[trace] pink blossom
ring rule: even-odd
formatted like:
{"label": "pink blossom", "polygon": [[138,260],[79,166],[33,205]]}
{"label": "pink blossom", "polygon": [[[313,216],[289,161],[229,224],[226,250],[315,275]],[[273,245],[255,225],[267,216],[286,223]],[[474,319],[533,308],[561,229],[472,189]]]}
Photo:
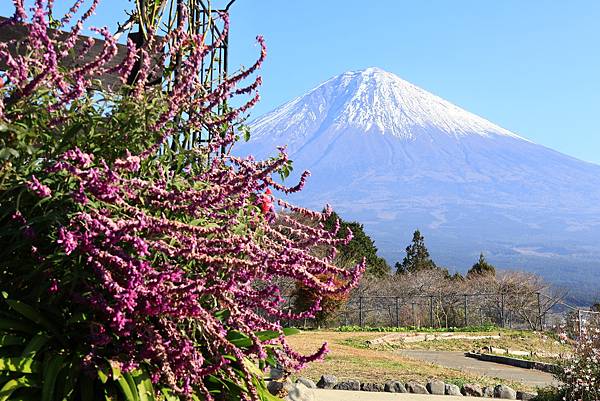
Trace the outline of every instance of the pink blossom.
{"label": "pink blossom", "polygon": [[32,175],[31,179],[28,183],[27,187],[38,196],[42,198],[49,197],[53,194],[49,187],[43,184],[33,175]]}
{"label": "pink blossom", "polygon": [[66,254],[69,255],[77,248],[78,244],[77,238],[72,232],[68,231],[65,227],[61,227],[58,232],[58,238],[57,243],[61,245]]}
{"label": "pink blossom", "polygon": [[[326,345],[307,357],[292,351],[283,335],[281,320],[309,318],[320,309],[320,299],[303,312],[290,312],[276,282],[289,279],[322,294],[344,294],[357,284],[365,268],[364,262],[345,270],[334,265],[331,257],[316,257],[315,248],[334,255],[335,247],[350,240],[351,234],[338,239],[339,224],[330,232],[319,223],[331,212],[321,213],[294,206],[272,195],[271,188],[287,195],[301,190],[310,173],[303,173],[297,185],[288,188],[272,178],[289,160],[283,148],[277,158],[265,161],[216,154],[233,147],[237,123],[259,99],[260,76],[243,85],[260,67],[267,53],[263,38],[257,37],[261,55],[250,68],[233,73],[207,92],[201,74],[202,64],[227,37],[228,17],[222,16],[225,28],[212,44],[207,45],[201,35],[188,31],[185,11],[177,27],[160,40],[150,31],[150,40],[139,50],[129,41],[127,58],[115,68],[116,40],[105,28],[95,30],[105,41],[99,55],[91,61],[67,68],[63,62],[85,20],[95,11],[96,0],[79,20],[71,21],[83,2],[78,0],[61,22],[72,27],[67,38],[58,42],[49,32],[48,13],[41,0],[36,3],[28,36],[29,52],[12,56],[6,44],[0,44],[0,57],[4,62],[13,102],[26,102],[42,87],[54,101],[49,110],[54,125],[70,114],[69,105],[86,97],[94,79],[114,72],[126,83],[136,61],[140,67],[133,83],[132,97],[143,101],[154,73],[149,54],[161,53],[163,62],[186,52],[178,68],[178,79],[169,82],[169,100],[147,127],[147,136],[160,139],[138,155],[128,151],[114,162],[75,148],[52,158],[52,165],[43,171],[45,186],[34,175],[26,186],[36,194],[72,206],[61,227],[49,234],[47,243],[36,251],[42,261],[48,248],[64,250],[62,263],[53,263],[50,293],[68,288],[69,301],[88,312],[90,318],[82,347],[86,347],[84,362],[90,366],[110,359],[127,371],[143,365],[155,381],[179,394],[198,392],[211,399],[204,382],[208,376],[218,374],[249,390],[247,398],[259,399],[253,382],[248,367],[241,363],[232,366],[228,354],[239,361],[264,359],[275,344],[278,360],[287,368],[296,369],[325,355]],[[210,145],[190,151],[189,156],[194,168],[183,174],[163,164],[156,155],[181,134],[174,121],[182,121],[190,132],[218,131]],[[228,336],[233,331],[249,337],[251,347],[239,347]],[[221,113],[215,116],[214,109],[238,94],[246,97]],[[262,342],[255,332],[273,330],[282,336]],[[81,282],[62,281],[75,268],[80,270]],[[21,117],[1,105],[0,114],[10,121]],[[28,224],[22,215],[15,213],[12,219],[23,227]],[[20,0],[15,0],[17,19],[24,18]],[[322,276],[339,278],[344,284],[337,287],[332,280],[320,280]],[[276,216],[274,204],[281,206],[281,212]],[[198,347],[198,332],[203,337]]]}

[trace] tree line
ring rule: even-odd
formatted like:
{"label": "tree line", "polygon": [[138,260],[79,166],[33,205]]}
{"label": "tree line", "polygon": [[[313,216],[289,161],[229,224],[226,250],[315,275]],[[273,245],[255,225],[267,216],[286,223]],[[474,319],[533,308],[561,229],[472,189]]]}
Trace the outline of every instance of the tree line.
{"label": "tree line", "polygon": [[[347,296],[337,296],[323,299],[321,312],[317,314],[316,321],[317,325],[349,322],[353,324],[358,323],[356,310],[359,300],[366,311],[360,323],[376,325],[388,324],[415,325],[432,325],[437,327],[462,326],[465,322],[500,325],[515,325],[531,329],[541,329],[548,321],[548,312],[567,295],[564,291],[552,287],[539,276],[532,273],[511,270],[501,271],[487,261],[484,254],[480,253],[479,257],[464,275],[459,272],[450,273],[448,269],[435,263],[428,250],[421,232],[416,230],[402,260],[395,263],[393,270],[389,263],[377,254],[378,250],[374,242],[365,232],[362,223],[345,221],[334,213],[322,224],[329,230],[339,224],[338,237],[345,237],[349,228],[355,234],[350,242],[339,247],[334,263],[339,266],[352,266],[364,258],[366,262],[366,273],[359,287]],[[316,294],[296,283],[289,283],[288,291],[296,309],[301,310],[315,298]],[[395,299],[399,306],[391,305],[389,299]]]}
{"label": "tree line", "polygon": [[[363,224],[352,221],[344,221],[338,214],[334,213],[324,223],[326,229],[333,229],[337,223],[341,226],[337,236],[343,237],[349,228],[353,233],[353,238],[348,244],[338,247],[337,263],[343,265],[353,265],[364,258],[367,266],[366,272],[367,276],[384,277],[392,273],[392,269],[386,260],[377,254],[378,250],[374,242],[364,230]],[[432,259],[426,246],[424,237],[418,229],[413,234],[412,242],[405,248],[406,254],[403,260],[395,263],[394,268],[396,274],[403,274],[436,269],[445,272],[450,276],[449,270],[437,265]],[[495,275],[497,269],[486,260],[482,252],[478,259],[466,273],[467,278],[477,275]],[[456,278],[464,278],[458,271],[452,275]]]}

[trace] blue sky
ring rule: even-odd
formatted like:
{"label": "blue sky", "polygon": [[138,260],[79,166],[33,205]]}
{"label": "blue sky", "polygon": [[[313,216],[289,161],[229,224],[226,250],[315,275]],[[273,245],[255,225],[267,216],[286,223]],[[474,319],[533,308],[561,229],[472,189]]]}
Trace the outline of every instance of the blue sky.
{"label": "blue sky", "polygon": [[[312,0],[238,0],[232,8],[231,51],[231,68],[253,63],[258,51],[253,39],[258,33],[265,36],[269,50],[268,59],[262,71],[264,81],[261,103],[253,113],[259,115],[304,92],[332,76],[348,70],[378,66],[491,121],[534,141],[584,160],[600,163],[600,0],[569,2],[554,0],[505,0],[501,1],[455,0],[404,1]],[[122,10],[132,4],[121,0],[104,0],[94,20],[95,25],[111,25],[123,15]],[[9,1],[5,0],[0,5],[0,15],[10,13]],[[60,0],[60,4],[71,2]]]}

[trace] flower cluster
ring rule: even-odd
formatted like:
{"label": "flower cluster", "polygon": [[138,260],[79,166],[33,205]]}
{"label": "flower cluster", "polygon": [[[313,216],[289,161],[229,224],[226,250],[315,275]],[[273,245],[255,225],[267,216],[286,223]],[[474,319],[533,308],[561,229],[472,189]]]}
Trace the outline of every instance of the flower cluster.
{"label": "flower cluster", "polygon": [[[56,101],[50,108],[55,109],[68,107],[69,103],[83,96],[92,85],[92,79],[107,73],[112,69],[107,64],[117,53],[116,41],[106,28],[94,30],[105,39],[103,48],[99,57],[94,60],[76,68],[71,68],[67,74],[61,70],[61,62],[69,57],[70,52],[74,51],[77,40],[84,23],[94,12],[100,0],[94,0],[90,7],[73,25],[65,37],[59,41],[51,35],[50,24],[48,16],[52,9],[52,3],[48,4],[43,0],[36,0],[33,9],[33,15],[28,26],[29,33],[28,38],[27,52],[23,54],[13,54],[9,48],[17,43],[0,43],[0,57],[8,67],[5,72],[7,81],[13,89],[16,96],[10,100],[14,102],[19,98],[26,98],[42,87],[54,91]],[[27,18],[27,14],[24,4],[24,0],[13,0],[15,12],[12,18],[5,20],[3,24],[23,24]],[[71,23],[73,15],[81,6],[84,1],[77,1],[70,11],[60,22],[61,27]],[[5,109],[4,102],[0,101],[0,117],[4,117]],[[82,55],[88,52],[92,46],[80,50]]]}
{"label": "flower cluster", "polygon": [[[116,39],[105,29],[96,30],[105,40],[100,56],[84,65],[70,66],[63,62],[77,42],[84,21],[93,13],[99,1],[95,0],[64,38],[51,34],[49,17],[53,3],[36,0],[29,29],[29,52],[12,54],[7,44],[0,45],[0,56],[8,66],[4,91],[9,96],[0,96],[0,120],[12,126],[25,120],[17,106],[40,92],[54,94],[40,100],[54,116],[47,125],[53,134],[66,135],[61,129],[73,113],[71,108],[78,100],[94,101],[87,96],[98,76],[117,73],[125,83],[135,74],[128,96],[141,102],[152,101],[159,113],[146,121],[146,133],[157,140],[142,150],[125,150],[116,159],[105,156],[115,149],[102,141],[95,153],[76,147],[54,155],[52,145],[30,164],[24,179],[15,181],[27,189],[17,193],[12,221],[25,235],[35,261],[30,267],[44,277],[45,283],[31,282],[18,253],[2,270],[23,289],[22,294],[42,293],[64,313],[65,323],[78,314],[85,314],[84,330],[70,335],[72,345],[86,354],[82,361],[89,369],[111,360],[125,370],[141,367],[150,373],[153,381],[180,394],[203,393],[206,399],[212,399],[207,380],[223,380],[248,390],[240,396],[258,399],[250,366],[274,356],[283,365],[294,370],[325,355],[326,345],[311,356],[300,356],[287,345],[280,321],[314,316],[320,309],[321,295],[344,294],[356,285],[365,267],[363,262],[348,270],[334,266],[335,246],[350,241],[352,233],[339,237],[339,224],[330,231],[323,224],[332,209],[320,213],[293,206],[274,196],[272,190],[288,194],[301,190],[309,174],[304,172],[297,186],[285,187],[271,177],[289,163],[285,152],[267,162],[230,156],[228,152],[216,158],[216,152],[234,145],[237,120],[260,99],[256,91],[262,80],[258,76],[250,84],[242,85],[260,66],[267,52],[260,36],[261,55],[251,67],[231,75],[209,91],[200,79],[201,62],[225,36],[206,46],[203,36],[186,30],[185,7],[180,23],[162,39],[153,37],[140,48],[129,42],[127,55],[116,67],[111,63],[116,53]],[[317,295],[305,311],[284,312],[285,301],[276,284],[280,279],[292,280]],[[210,145],[179,154],[168,146],[184,132],[212,132],[214,140]],[[177,61],[177,69],[167,69],[153,99],[148,84],[160,68],[149,61],[157,52],[163,65]],[[238,108],[224,108],[221,114],[212,113],[216,106],[237,94],[250,97]],[[7,23],[22,24],[28,16],[21,0],[14,0],[17,12]],[[83,2],[78,0],[60,24],[67,27]],[[22,192],[35,199],[21,203]],[[29,291],[35,285],[43,285],[46,291]],[[16,289],[1,287],[18,297]],[[92,41],[87,41],[83,51],[91,49]],[[1,195],[8,200],[13,191]],[[108,114],[93,120],[110,119]]]}
{"label": "flower cluster", "polygon": [[600,326],[597,321],[593,322],[580,322],[582,324],[580,335],[576,342],[576,346],[573,356],[565,365],[557,377],[561,383],[561,389],[566,401],[575,400],[590,401],[600,399]]}
{"label": "flower cluster", "polygon": [[[104,163],[89,165],[90,156],[76,149],[65,156],[49,170],[84,188],[85,197],[95,202],[81,202],[79,193],[72,200],[80,203],[81,211],[73,215],[69,225],[58,230],[58,243],[66,255],[81,255],[85,257],[85,266],[94,272],[85,284],[87,296],[77,296],[77,302],[94,312],[94,323],[90,328],[91,357],[118,359],[123,365],[133,367],[144,361],[151,361],[156,380],[163,380],[179,392],[188,392],[198,385],[202,389],[202,378],[220,369],[227,371],[229,362],[224,356],[233,355],[240,360],[250,356],[265,357],[264,346],[254,333],[267,330],[282,332],[278,319],[300,319],[318,312],[320,297],[304,312],[293,314],[282,311],[285,302],[278,288],[271,284],[278,278],[291,279],[320,294],[343,293],[356,284],[365,266],[361,265],[350,271],[338,268],[327,259],[319,259],[311,254],[311,249],[324,246],[333,247],[352,238],[336,239],[337,232],[296,224],[294,231],[305,234],[299,242],[286,226],[270,225],[256,202],[271,182],[270,174],[285,158],[260,164],[244,159],[216,158],[208,170],[195,176],[182,178],[164,170],[154,177],[135,175],[136,169],[123,169],[131,155],[116,162],[112,169]],[[226,339],[231,329],[248,335],[254,342],[249,356]],[[280,351],[279,359],[291,368],[299,368],[306,361],[320,357],[322,352],[310,358],[299,358],[295,353]],[[180,328],[180,324],[193,325],[202,335],[202,349],[194,345],[196,340]],[[276,340],[288,351],[284,336]],[[221,310],[228,310],[227,318],[217,317]],[[321,220],[327,217],[327,213],[316,215]],[[337,278],[323,280],[324,276]]]}

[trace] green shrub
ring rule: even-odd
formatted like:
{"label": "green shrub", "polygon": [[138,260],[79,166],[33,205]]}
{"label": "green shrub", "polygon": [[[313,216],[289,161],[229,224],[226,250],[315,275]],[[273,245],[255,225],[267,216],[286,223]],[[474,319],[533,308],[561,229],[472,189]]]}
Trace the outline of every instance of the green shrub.
{"label": "green shrub", "polygon": [[498,330],[497,326],[489,325],[484,325],[482,326],[450,327],[446,328],[415,327],[414,326],[402,327],[391,327],[349,326],[341,326],[337,328],[337,331],[344,332],[425,332],[429,333],[444,332],[490,332]]}

